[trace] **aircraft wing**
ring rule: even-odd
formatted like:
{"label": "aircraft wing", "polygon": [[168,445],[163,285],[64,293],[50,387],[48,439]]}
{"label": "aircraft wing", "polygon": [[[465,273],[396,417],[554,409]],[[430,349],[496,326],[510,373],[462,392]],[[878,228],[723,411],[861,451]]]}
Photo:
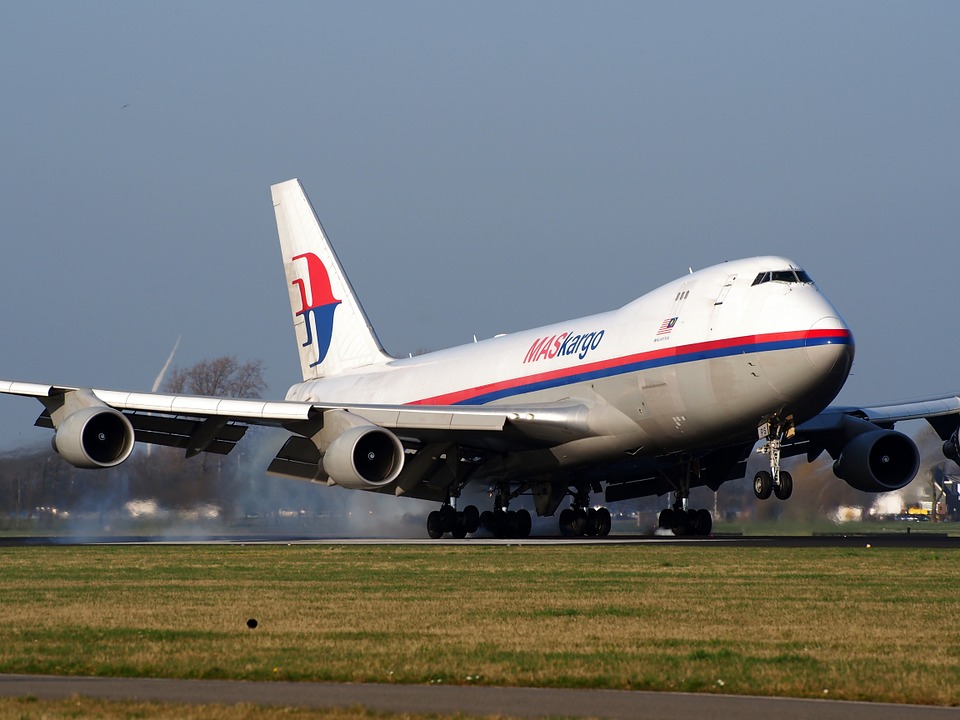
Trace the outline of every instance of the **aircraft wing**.
{"label": "aircraft wing", "polygon": [[[331,411],[345,412],[355,417],[354,423],[365,422],[394,432],[408,447],[440,442],[453,442],[493,450],[528,449],[532,447],[546,447],[590,434],[586,422],[587,408],[580,404],[558,404],[516,407],[492,406],[424,406],[293,402],[120,391],[18,382],[0,381],[0,393],[37,398],[46,408],[37,421],[36,425],[60,430],[67,418],[84,408],[120,411],[131,425],[135,440],[185,449],[189,457],[203,451],[227,454],[251,425],[282,427],[299,434],[288,441],[288,445],[300,447],[299,455],[310,457],[310,476],[315,475],[317,450],[310,438],[323,428],[325,414]],[[313,452],[304,452],[305,444],[311,445]],[[296,476],[305,477],[303,470]]]}
{"label": "aircraft wing", "polygon": [[896,423],[911,420],[927,420],[940,435],[942,440],[957,427],[958,415],[960,415],[960,395],[949,395],[934,398],[890,404],[861,407],[855,406],[830,406],[815,417],[797,427],[797,433],[801,436],[829,433],[835,427],[850,420],[867,422],[879,428],[891,429]]}
{"label": "aircraft wing", "polygon": [[[845,449],[856,438],[870,434],[874,437],[880,437],[879,432],[892,437],[901,435],[893,430],[895,423],[912,420],[926,420],[944,443],[943,452],[947,458],[960,462],[960,428],[960,395],[952,394],[933,398],[897,403],[861,407],[855,406],[830,406],[813,418],[797,426],[795,436],[784,448],[784,456],[792,456],[806,453],[810,462],[825,451],[835,460],[839,459]],[[909,440],[909,446],[916,452],[913,442]]]}
{"label": "aircraft wing", "polygon": [[951,395],[935,398],[899,403],[860,408],[856,407],[830,407],[820,415],[843,414],[855,416],[869,421],[879,426],[888,426],[905,420],[925,419],[929,421],[949,416],[960,414],[960,395]]}

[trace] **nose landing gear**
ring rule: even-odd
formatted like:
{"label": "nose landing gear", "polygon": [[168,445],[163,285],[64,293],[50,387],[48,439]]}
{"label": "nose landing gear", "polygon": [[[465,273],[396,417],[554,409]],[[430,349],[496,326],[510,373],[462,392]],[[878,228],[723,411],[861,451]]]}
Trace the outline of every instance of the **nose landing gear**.
{"label": "nose landing gear", "polygon": [[767,500],[773,493],[779,500],[788,500],[792,494],[793,488],[793,480],[790,473],[781,469],[781,448],[784,440],[792,438],[795,433],[795,429],[791,417],[785,423],[774,417],[760,425],[758,429],[759,438],[766,441],[756,452],[769,455],[771,471],[759,471],[754,478],[754,488],[755,496],[761,500]]}

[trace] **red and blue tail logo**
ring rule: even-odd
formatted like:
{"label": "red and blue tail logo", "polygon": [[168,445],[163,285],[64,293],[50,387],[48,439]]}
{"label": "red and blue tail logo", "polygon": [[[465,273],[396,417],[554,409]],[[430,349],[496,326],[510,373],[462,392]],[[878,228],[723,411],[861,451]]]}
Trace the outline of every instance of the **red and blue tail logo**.
{"label": "red and blue tail logo", "polygon": [[317,357],[316,361],[311,363],[309,367],[314,367],[322,363],[328,353],[332,336],[334,312],[342,301],[333,297],[329,275],[322,261],[314,253],[305,253],[292,258],[292,262],[304,258],[307,263],[306,283],[302,277],[295,280],[291,283],[297,285],[300,291],[302,309],[295,314],[305,316],[306,340],[301,346],[316,345]]}

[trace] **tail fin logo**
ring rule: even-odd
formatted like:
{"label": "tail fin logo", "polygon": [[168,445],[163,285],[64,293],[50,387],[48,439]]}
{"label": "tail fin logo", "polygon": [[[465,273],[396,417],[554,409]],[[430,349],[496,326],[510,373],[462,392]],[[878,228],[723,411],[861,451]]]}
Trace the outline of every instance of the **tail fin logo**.
{"label": "tail fin logo", "polygon": [[322,261],[314,253],[305,253],[293,257],[292,261],[304,259],[307,264],[306,283],[303,277],[294,280],[292,284],[297,285],[300,292],[302,310],[295,312],[297,316],[304,316],[306,333],[306,339],[301,347],[316,346],[316,359],[309,367],[315,367],[323,362],[328,352],[331,342],[334,316],[334,312],[342,301],[334,298],[328,273]]}

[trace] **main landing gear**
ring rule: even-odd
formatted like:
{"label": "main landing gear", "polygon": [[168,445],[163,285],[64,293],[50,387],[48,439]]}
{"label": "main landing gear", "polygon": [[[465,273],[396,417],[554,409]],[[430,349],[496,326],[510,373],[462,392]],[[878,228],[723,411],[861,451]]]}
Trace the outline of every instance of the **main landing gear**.
{"label": "main landing gear", "polygon": [[[507,504],[523,490],[518,490],[511,494],[509,487],[501,486],[496,489],[493,511],[479,512],[476,506],[468,505],[462,511],[455,509],[456,495],[449,499],[437,510],[430,513],[427,518],[427,531],[430,538],[438,539],[447,534],[459,540],[482,529],[488,531],[498,538],[524,538],[529,536],[532,528],[532,515],[527,509],[509,510]],[[554,497],[555,504],[548,507],[538,505],[538,515],[553,515],[564,495],[570,494],[574,497],[571,506],[561,511],[559,517],[559,528],[562,535],[571,536],[605,537],[610,533],[612,522],[611,514],[606,507],[589,507],[589,486],[579,486],[575,492],[568,490]]]}
{"label": "main landing gear", "polygon": [[444,533],[450,533],[453,537],[461,539],[465,538],[467,534],[475,533],[479,529],[481,516],[476,506],[469,505],[462,511],[457,511],[450,503],[445,503],[439,510],[429,513],[427,520],[427,528],[428,536],[433,539],[439,539]]}
{"label": "main landing gear", "polygon": [[501,508],[480,513],[476,506],[470,504],[462,511],[458,511],[448,504],[444,504],[439,511],[430,512],[427,518],[427,530],[429,538],[438,539],[447,533],[458,539],[465,538],[467,534],[474,534],[482,528],[489,531],[498,538],[521,538],[529,536],[532,526],[532,517],[526,509],[511,511]]}
{"label": "main landing gear", "polygon": [[769,472],[764,470],[757,472],[754,478],[754,492],[756,497],[761,500],[767,500],[772,494],[781,500],[786,500],[791,497],[793,490],[793,480],[790,473],[781,469],[781,448],[783,440],[791,438],[795,431],[794,427],[790,418],[785,424],[775,418],[760,425],[758,429],[758,435],[762,440],[767,440],[756,452],[769,455],[771,468]]}
{"label": "main landing gear", "polygon": [[687,505],[692,477],[699,478],[700,470],[700,464],[698,459],[692,459],[686,463],[682,477],[676,478],[673,482],[676,489],[674,493],[674,502],[672,506],[661,511],[658,520],[658,528],[665,530],[670,530],[677,536],[708,536],[712,531],[712,515],[707,509],[688,509]]}
{"label": "main landing gear", "polygon": [[588,487],[580,486],[576,492],[571,507],[562,510],[559,517],[559,528],[562,535],[567,536],[605,537],[610,533],[612,522],[611,514],[606,507],[589,507],[589,491]]}
{"label": "main landing gear", "polygon": [[524,538],[529,536],[532,528],[532,517],[526,509],[511,511],[504,508],[499,508],[492,511],[484,511],[480,517],[480,526],[490,531],[498,538]]}
{"label": "main landing gear", "polygon": [[712,515],[707,509],[686,509],[673,507],[662,510],[659,516],[658,522],[659,528],[672,530],[675,536],[708,536],[712,530]]}
{"label": "main landing gear", "polygon": [[481,512],[473,505],[466,506],[463,511],[456,510],[449,500],[442,505],[440,510],[429,513],[427,520],[428,537],[438,539],[447,533],[458,539],[465,538],[467,534],[473,534],[484,528],[499,538],[523,538],[529,536],[532,528],[532,517],[526,509],[514,511],[508,510],[509,494],[505,499],[503,489],[498,488],[494,505],[494,510]]}

